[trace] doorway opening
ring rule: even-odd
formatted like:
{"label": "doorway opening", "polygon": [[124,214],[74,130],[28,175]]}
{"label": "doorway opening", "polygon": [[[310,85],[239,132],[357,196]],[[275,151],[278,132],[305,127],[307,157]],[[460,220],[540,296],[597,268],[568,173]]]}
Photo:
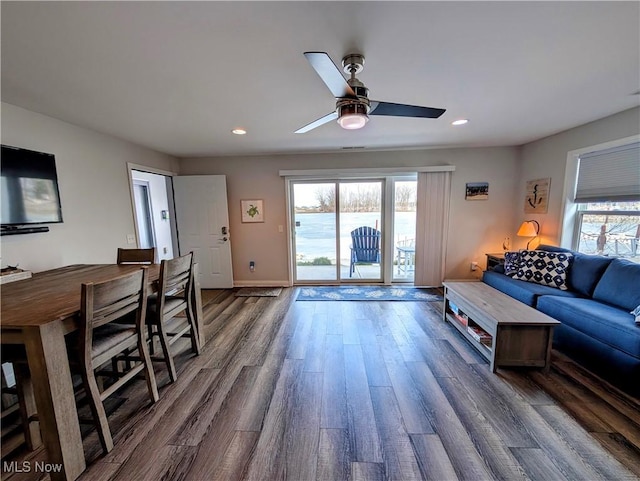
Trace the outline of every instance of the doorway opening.
{"label": "doorway opening", "polygon": [[130,169],[134,206],[134,218],[136,230],[138,248],[145,248],[156,247],[157,262],[164,259],[172,259],[178,251],[173,201],[172,176],[134,169]]}

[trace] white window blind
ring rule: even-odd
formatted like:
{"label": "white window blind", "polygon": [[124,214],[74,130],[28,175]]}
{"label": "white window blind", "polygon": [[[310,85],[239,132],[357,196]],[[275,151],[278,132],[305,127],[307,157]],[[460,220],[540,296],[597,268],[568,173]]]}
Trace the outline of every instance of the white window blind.
{"label": "white window blind", "polygon": [[579,203],[610,201],[631,201],[640,200],[640,142],[637,142],[600,151],[587,153],[580,156],[575,201]]}

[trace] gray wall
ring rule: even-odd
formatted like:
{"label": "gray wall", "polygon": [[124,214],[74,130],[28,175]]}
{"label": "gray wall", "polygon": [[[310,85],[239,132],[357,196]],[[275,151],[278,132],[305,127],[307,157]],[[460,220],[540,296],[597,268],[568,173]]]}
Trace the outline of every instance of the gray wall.
{"label": "gray wall", "polygon": [[136,247],[127,244],[127,234],[135,234],[132,205],[127,168],[127,162],[135,163],[170,171],[177,169],[177,159],[127,142],[2,102],[2,131],[1,140],[4,144],[55,154],[64,222],[50,225],[50,232],[2,237],[1,266],[20,264],[21,268],[35,272],[77,263],[115,263],[117,247]]}
{"label": "gray wall", "polygon": [[[535,219],[541,224],[541,242],[559,245],[561,236],[562,206],[563,192],[568,152],[587,147],[640,134],[640,108],[634,108],[524,145],[522,149],[522,174],[518,187],[519,191],[516,215],[519,221],[527,219]],[[548,214],[528,215],[524,213],[524,207],[525,185],[527,180],[551,177]]]}
{"label": "gray wall", "polygon": [[[520,174],[516,148],[497,148],[449,149],[269,156],[182,159],[180,171],[184,175],[225,174],[227,178],[234,278],[240,284],[279,282],[288,282],[288,233],[286,227],[283,233],[278,232],[278,225],[286,225],[286,203],[285,180],[279,176],[279,170],[300,169],[381,168],[454,165],[457,170],[453,173],[450,223],[446,262],[446,276],[450,278],[471,278],[470,263],[475,260],[484,265],[486,252],[501,250],[502,239],[517,229],[512,202]],[[265,222],[260,224],[241,224],[240,219],[240,199],[259,198],[265,200]],[[465,183],[489,181],[489,201],[465,201]],[[256,261],[256,271],[252,274],[248,268],[249,259]]]}

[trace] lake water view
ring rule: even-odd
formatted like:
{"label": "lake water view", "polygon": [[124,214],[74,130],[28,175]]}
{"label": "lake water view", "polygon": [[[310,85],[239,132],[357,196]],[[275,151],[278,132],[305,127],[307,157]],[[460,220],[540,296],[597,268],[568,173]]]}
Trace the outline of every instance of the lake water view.
{"label": "lake water view", "polygon": [[[298,261],[309,262],[321,257],[328,257],[334,265],[336,261],[335,228],[335,213],[296,213],[295,220],[300,222],[300,227],[296,227],[296,252]],[[365,213],[344,213],[340,215],[342,235],[340,239],[341,260],[342,264],[349,264],[350,249],[351,241],[350,232],[357,227],[364,226],[376,227],[380,228],[380,214],[373,212]],[[604,254],[633,257],[633,244],[637,225],[633,224],[628,229],[612,235],[608,235],[605,247]],[[400,241],[415,239],[415,212],[396,212],[395,218],[394,246]],[[597,223],[583,223],[579,251],[587,253],[596,253],[597,249],[596,244],[601,224]],[[636,259],[640,255],[636,248]]]}
{"label": "lake water view", "polygon": [[[336,258],[336,238],[335,213],[295,213],[295,221],[300,222],[300,226],[296,228],[296,253],[298,261],[312,261],[316,258],[327,257],[335,264]],[[350,249],[351,241],[350,232],[356,228],[362,226],[380,227],[380,213],[372,212],[363,213],[340,213],[341,235],[340,242],[341,262],[348,265],[350,256]],[[394,246],[400,240],[415,239],[415,212],[396,212],[395,219]]]}

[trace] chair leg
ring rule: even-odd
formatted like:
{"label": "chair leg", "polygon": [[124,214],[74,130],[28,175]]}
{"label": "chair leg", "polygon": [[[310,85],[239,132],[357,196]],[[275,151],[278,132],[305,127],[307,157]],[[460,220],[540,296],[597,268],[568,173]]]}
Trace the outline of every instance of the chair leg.
{"label": "chair leg", "polygon": [[150,354],[153,355],[155,354],[155,349],[153,335],[153,324],[148,324],[147,326],[148,330],[148,334],[149,350]]}
{"label": "chair leg", "polygon": [[92,366],[88,366],[83,362],[81,372],[86,390],[87,390],[89,404],[93,415],[95,425],[105,454],[109,452],[113,449],[113,442],[104,407],[93,370]]}
{"label": "chair leg", "polygon": [[189,306],[186,310],[187,318],[191,328],[190,333],[192,349],[197,355],[201,355],[201,347],[199,341],[197,325],[192,309]]}
{"label": "chair leg", "polygon": [[175,382],[177,379],[177,375],[173,358],[171,354],[169,342],[167,335],[161,320],[159,324],[156,325],[159,334],[160,342],[164,355],[165,361],[169,374],[171,382]]}
{"label": "chair leg", "polygon": [[42,445],[42,441],[39,424],[39,422],[31,419],[37,415],[37,410],[35,402],[35,397],[31,380],[31,376],[27,365],[20,363],[13,363],[16,380],[16,386],[22,425],[25,439],[28,449],[32,451]]}
{"label": "chair leg", "polygon": [[157,402],[159,398],[158,390],[152,364],[149,353],[147,343],[141,336],[138,340],[138,349],[140,353],[144,367],[144,371],[148,389],[151,398],[153,403]]}

